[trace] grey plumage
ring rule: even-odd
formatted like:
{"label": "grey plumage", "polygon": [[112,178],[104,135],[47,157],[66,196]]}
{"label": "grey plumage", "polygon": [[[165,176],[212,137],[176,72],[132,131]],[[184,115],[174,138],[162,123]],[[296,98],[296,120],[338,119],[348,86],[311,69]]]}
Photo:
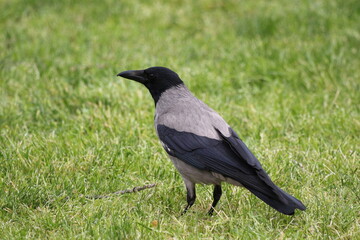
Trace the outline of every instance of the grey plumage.
{"label": "grey plumage", "polygon": [[175,166],[182,176],[187,190],[187,200],[188,204],[184,210],[184,214],[193,204],[196,198],[195,183],[214,184],[214,200],[209,214],[213,213],[214,208],[221,197],[221,183],[226,182],[238,186],[243,186],[276,210],[289,215],[293,214],[295,209],[305,210],[305,206],[297,199],[283,191],[273,183],[256,158],[221,116],[201,101],[191,94],[177,74],[167,68],[159,67],[148,68],[150,69],[123,72],[117,75],[143,83],[149,90],[155,102],[156,107],[155,118],[155,128],[161,143]]}

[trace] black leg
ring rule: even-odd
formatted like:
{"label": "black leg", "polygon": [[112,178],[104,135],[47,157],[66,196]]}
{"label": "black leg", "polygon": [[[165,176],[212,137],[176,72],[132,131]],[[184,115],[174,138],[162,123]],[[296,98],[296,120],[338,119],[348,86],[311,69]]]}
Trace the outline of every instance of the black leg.
{"label": "black leg", "polygon": [[195,184],[189,181],[184,180],[186,181],[185,182],[187,193],[187,205],[181,215],[185,214],[190,207],[194,204],[196,197]]}
{"label": "black leg", "polygon": [[214,186],[213,197],[214,199],[211,207],[209,211],[208,212],[209,215],[212,215],[215,207],[220,199],[222,194],[222,190],[221,185],[216,185]]}

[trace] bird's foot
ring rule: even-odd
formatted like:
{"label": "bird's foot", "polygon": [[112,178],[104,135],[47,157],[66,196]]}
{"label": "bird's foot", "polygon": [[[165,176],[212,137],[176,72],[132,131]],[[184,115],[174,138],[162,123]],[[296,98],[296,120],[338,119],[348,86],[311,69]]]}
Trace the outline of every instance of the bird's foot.
{"label": "bird's foot", "polygon": [[213,216],[214,209],[215,208],[211,207],[207,214],[210,216]]}
{"label": "bird's foot", "polygon": [[190,207],[188,204],[183,211],[180,216],[182,216],[187,212]]}

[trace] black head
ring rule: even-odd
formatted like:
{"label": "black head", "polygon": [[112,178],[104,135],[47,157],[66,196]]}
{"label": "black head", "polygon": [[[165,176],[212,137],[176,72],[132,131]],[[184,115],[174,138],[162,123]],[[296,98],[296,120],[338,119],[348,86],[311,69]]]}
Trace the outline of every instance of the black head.
{"label": "black head", "polygon": [[182,80],[179,77],[176,73],[169,69],[164,67],[151,67],[144,70],[131,70],[122,72],[116,75],[119,76],[136,81],[137,82],[141,83],[146,86],[149,90],[156,103],[162,93],[169,88],[183,84]]}

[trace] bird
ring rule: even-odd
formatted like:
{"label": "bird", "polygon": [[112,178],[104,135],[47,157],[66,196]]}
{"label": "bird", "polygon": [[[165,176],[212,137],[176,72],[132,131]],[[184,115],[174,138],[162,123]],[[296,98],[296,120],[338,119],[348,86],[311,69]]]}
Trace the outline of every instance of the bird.
{"label": "bird", "polygon": [[303,203],[274,184],[258,160],[241,139],[238,135],[220,115],[203,102],[194,96],[186,86],[177,73],[165,67],[156,66],[141,70],[130,70],[121,72],[116,75],[142,84],[148,89],[155,103],[154,127],[161,144],[175,167],[180,173],[184,182],[187,193],[186,198],[187,204],[181,214],[185,214],[194,203],[196,198],[196,184],[214,185],[213,192],[213,200],[208,214],[213,215],[214,210],[222,195],[221,183],[225,182],[246,188],[257,197],[276,210],[287,215],[293,215],[296,209],[303,210],[307,209]]}

